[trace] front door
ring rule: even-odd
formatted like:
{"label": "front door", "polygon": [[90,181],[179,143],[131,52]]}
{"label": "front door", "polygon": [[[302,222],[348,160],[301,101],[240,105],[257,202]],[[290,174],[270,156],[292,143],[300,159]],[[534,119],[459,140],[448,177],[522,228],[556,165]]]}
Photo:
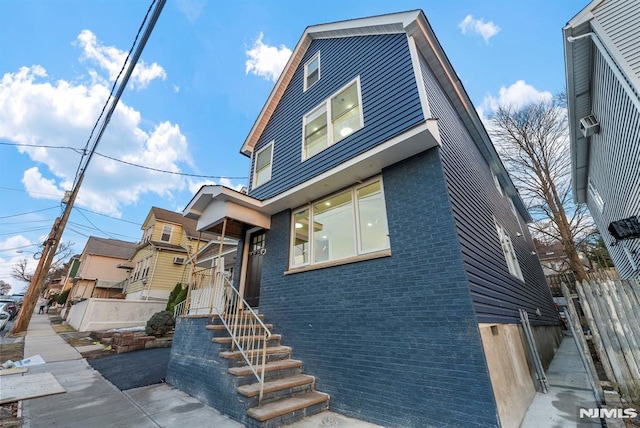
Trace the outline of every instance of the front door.
{"label": "front door", "polygon": [[265,230],[261,230],[256,232],[251,233],[248,240],[249,244],[249,250],[247,264],[247,269],[244,294],[244,297],[251,307],[257,308],[259,303],[260,285],[263,257],[266,252],[265,241]]}

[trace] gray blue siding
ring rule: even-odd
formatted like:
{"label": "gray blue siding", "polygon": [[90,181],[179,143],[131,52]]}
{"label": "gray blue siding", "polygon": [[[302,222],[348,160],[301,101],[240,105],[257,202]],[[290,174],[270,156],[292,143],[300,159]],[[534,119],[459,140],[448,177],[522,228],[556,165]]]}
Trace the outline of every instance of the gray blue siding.
{"label": "gray blue siding", "polygon": [[[431,111],[437,118],[442,142],[441,154],[455,221],[455,226],[460,244],[475,309],[479,322],[494,323],[519,323],[518,308],[524,308],[529,312],[532,324],[546,324],[557,325],[559,321],[542,269],[536,255],[531,254],[535,249],[526,225],[521,216],[514,215],[507,197],[500,194],[494,184],[490,168],[469,134],[423,57],[421,55],[421,67]],[[513,243],[526,284],[510,274],[499,241],[493,217],[507,230]],[[540,317],[534,315],[537,308],[543,313]],[[521,232],[523,236],[516,236]]]}
{"label": "gray blue siding", "polygon": [[[313,41],[258,142],[254,152],[275,139],[271,180],[255,189],[250,189],[249,194],[258,199],[266,199],[308,180],[356,156],[420,123],[424,120],[412,67],[406,34],[385,35],[353,37],[336,39],[321,39]],[[357,76],[360,76],[364,121],[363,128],[302,163],[302,125],[304,116]],[[319,51],[321,59],[321,78],[309,91],[303,92],[304,63]]]}
{"label": "gray blue siding", "polygon": [[282,336],[284,344],[293,348],[293,357],[304,361],[305,371],[315,376],[318,390],[331,394],[331,408],[335,411],[390,427],[421,427],[432,426],[489,427],[498,425],[496,407],[466,277],[440,157],[436,148],[384,169],[383,176],[392,256],[333,267],[287,275],[290,234],[290,210],[272,216],[272,228],[267,232],[259,310]]}

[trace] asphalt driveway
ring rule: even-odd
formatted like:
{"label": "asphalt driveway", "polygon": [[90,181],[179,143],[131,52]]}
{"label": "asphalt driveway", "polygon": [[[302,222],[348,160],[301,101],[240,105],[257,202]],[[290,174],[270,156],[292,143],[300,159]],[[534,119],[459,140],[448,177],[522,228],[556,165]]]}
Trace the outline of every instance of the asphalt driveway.
{"label": "asphalt driveway", "polygon": [[119,389],[124,390],[151,385],[163,382],[166,377],[167,367],[170,355],[171,348],[155,348],[145,350],[137,351],[88,360],[88,363]]}

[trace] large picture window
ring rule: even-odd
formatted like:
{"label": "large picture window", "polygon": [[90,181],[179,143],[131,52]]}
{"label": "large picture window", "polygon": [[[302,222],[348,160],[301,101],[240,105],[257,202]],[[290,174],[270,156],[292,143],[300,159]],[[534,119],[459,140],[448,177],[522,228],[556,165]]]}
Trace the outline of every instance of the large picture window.
{"label": "large picture window", "polygon": [[291,267],[310,265],[344,259],[389,248],[389,242],[385,204],[381,179],[377,178],[294,211],[292,216]]}
{"label": "large picture window", "polygon": [[363,127],[363,117],[360,88],[360,82],[358,77],[304,117],[303,122],[303,160],[310,158],[330,146],[355,132]]}

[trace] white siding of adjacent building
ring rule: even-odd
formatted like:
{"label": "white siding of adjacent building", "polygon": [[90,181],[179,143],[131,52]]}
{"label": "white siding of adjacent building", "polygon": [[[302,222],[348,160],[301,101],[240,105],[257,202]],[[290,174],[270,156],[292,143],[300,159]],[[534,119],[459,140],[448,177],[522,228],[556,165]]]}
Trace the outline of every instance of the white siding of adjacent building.
{"label": "white siding of adjacent building", "polygon": [[[592,110],[600,124],[600,132],[591,137],[589,159],[589,179],[605,203],[601,212],[591,191],[587,196],[587,202],[591,212],[604,238],[621,277],[631,277],[639,274],[633,265],[640,266],[640,239],[621,241],[612,246],[615,241],[606,229],[611,222],[634,216],[640,215],[640,110],[637,103],[623,87],[624,82],[620,82],[600,51],[594,50],[592,81]],[[640,52],[640,15],[637,15],[638,26],[635,31],[637,34],[636,51]],[[630,2],[640,5],[640,1]]]}

